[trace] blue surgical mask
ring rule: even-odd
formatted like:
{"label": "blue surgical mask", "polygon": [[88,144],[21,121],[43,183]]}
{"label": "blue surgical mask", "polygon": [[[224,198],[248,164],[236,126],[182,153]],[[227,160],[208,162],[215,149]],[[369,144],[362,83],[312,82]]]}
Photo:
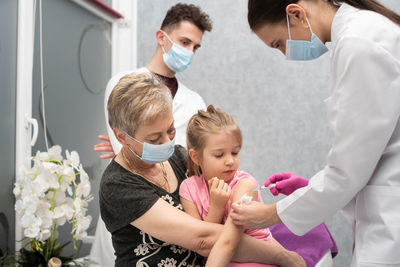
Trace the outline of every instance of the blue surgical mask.
{"label": "blue surgical mask", "polygon": [[155,145],[144,142],[141,142],[126,133],[128,136],[137,142],[143,144],[142,155],[140,156],[135,152],[128,145],[128,149],[136,156],[144,162],[148,164],[154,164],[166,161],[172,156],[174,152],[175,142],[175,138],[171,141],[170,142],[158,145]]}
{"label": "blue surgical mask", "polygon": [[291,37],[289,22],[289,18],[286,13],[287,19],[288,30],[289,36],[289,40],[286,41],[286,58],[289,60],[311,60],[319,57],[328,51],[328,49],[316,35],[312,32],[311,25],[306,17],[306,20],[311,32],[311,41],[297,40],[292,40]]}
{"label": "blue surgical mask", "polygon": [[165,63],[171,70],[175,72],[179,72],[183,71],[191,64],[193,56],[193,52],[192,52],[177,44],[172,41],[166,33],[164,33],[172,44],[172,46],[168,52],[166,53],[164,49],[164,47],[162,47],[163,53],[164,51],[163,58],[163,59]]}

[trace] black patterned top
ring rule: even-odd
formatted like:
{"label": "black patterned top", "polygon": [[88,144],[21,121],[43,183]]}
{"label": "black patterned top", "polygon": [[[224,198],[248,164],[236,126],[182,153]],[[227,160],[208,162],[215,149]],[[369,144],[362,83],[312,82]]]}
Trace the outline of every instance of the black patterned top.
{"label": "black patterned top", "polygon": [[175,151],[173,156],[168,160],[172,167],[178,180],[178,186],[174,193],[170,193],[141,177],[126,170],[113,159],[106,169],[101,180],[99,196],[101,216],[108,230],[112,235],[112,241],[116,256],[116,261],[115,266],[119,267],[132,266],[150,267],[175,266],[196,267],[204,266],[204,258],[196,253],[176,245],[170,244],[155,238],[133,226],[130,223],[141,216],[152,207],[160,197],[178,209],[183,210],[179,198],[179,187],[181,183],[186,177],[186,168],[187,164],[186,151],[182,146],[175,146]]}

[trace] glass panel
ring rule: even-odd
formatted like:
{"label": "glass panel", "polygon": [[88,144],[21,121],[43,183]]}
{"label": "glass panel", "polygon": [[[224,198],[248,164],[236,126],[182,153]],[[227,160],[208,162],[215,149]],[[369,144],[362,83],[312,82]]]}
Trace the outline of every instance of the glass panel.
{"label": "glass panel", "polygon": [[[75,150],[79,153],[81,162],[92,180],[92,192],[94,199],[89,205],[89,212],[96,223],[99,214],[98,199],[98,187],[101,175],[108,161],[98,159],[98,154],[93,151],[93,145],[97,143],[97,134],[106,133],[103,103],[104,99],[104,89],[111,73],[111,46],[109,41],[111,36],[111,25],[98,18],[71,1],[61,0],[43,0],[43,53],[44,75],[45,99],[49,147],[55,144],[61,145],[64,154],[65,148],[70,151]],[[38,119],[40,130],[37,143],[33,150],[33,155],[37,150],[46,151],[43,130],[43,121],[41,120],[39,47],[38,37],[35,42],[33,81],[33,116]],[[71,224],[61,227],[59,239],[61,243],[71,240]],[[79,254],[80,256],[89,254],[90,245],[83,245]],[[70,244],[64,251],[65,255],[70,255],[75,252]],[[40,15],[37,11],[36,18],[36,37],[39,36],[38,19]],[[95,225],[93,222],[88,235],[94,235]]]}

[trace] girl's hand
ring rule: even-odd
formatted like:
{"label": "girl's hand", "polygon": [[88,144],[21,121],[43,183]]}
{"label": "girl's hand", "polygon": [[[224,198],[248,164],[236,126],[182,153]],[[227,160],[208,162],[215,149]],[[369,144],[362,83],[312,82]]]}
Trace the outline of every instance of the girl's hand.
{"label": "girl's hand", "polygon": [[212,205],[218,207],[225,208],[225,206],[230,197],[231,193],[231,189],[229,185],[222,180],[221,180],[216,177],[214,177],[208,181],[209,190],[210,198],[210,206]]}

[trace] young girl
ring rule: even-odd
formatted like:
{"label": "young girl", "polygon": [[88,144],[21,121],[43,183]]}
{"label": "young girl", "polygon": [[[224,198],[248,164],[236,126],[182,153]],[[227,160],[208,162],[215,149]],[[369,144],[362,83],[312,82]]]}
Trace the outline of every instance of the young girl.
{"label": "young girl", "polygon": [[231,203],[238,201],[245,194],[261,202],[261,198],[258,191],[253,191],[258,185],[255,179],[247,173],[238,170],[240,161],[240,152],[242,144],[242,137],[240,129],[232,116],[210,105],[206,111],[199,110],[189,121],[187,128],[188,171],[190,177],[181,184],[180,191],[181,203],[187,213],[196,218],[215,223],[225,223],[224,229],[209,255],[206,266],[254,266],[273,266],[254,263],[229,263],[241,238],[243,232],[259,239],[263,239],[268,242],[273,239],[268,229],[246,230],[239,226],[234,225],[229,216]]}

